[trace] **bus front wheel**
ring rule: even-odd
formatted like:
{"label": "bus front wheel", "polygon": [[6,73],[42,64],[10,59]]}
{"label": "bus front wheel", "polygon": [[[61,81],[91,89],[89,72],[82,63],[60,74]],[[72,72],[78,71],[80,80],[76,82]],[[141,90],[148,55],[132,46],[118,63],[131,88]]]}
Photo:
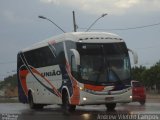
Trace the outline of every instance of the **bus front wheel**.
{"label": "bus front wheel", "polygon": [[112,111],[115,110],[116,104],[117,103],[108,103],[104,105],[106,106],[108,111]]}
{"label": "bus front wheel", "polygon": [[75,111],[76,107],[76,105],[71,105],[69,102],[69,97],[67,93],[66,92],[63,94],[62,101],[62,107],[65,112],[70,112]]}

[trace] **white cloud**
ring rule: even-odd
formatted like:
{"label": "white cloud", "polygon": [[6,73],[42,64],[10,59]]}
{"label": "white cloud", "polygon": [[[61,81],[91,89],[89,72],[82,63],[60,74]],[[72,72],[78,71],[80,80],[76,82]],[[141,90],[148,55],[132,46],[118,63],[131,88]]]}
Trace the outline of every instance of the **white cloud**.
{"label": "white cloud", "polygon": [[130,8],[139,3],[140,3],[140,0],[120,0],[116,2],[115,2],[114,6],[121,9],[125,9]]}
{"label": "white cloud", "polygon": [[105,12],[116,15],[124,14],[129,10],[137,12],[144,12],[144,10],[149,12],[150,11],[160,11],[160,0],[39,0],[44,3],[58,5],[71,7],[82,10],[82,11],[87,12],[93,14],[98,14],[107,13]]}
{"label": "white cloud", "polygon": [[59,5],[60,1],[59,3],[59,0],[40,0],[41,2],[48,3],[52,3],[58,5]]}

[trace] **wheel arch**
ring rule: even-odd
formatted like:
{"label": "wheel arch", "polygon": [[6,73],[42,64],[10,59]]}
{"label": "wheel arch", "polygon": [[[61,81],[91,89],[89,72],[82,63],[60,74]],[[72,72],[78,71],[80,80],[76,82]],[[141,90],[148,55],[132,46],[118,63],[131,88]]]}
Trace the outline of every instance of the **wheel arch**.
{"label": "wheel arch", "polygon": [[65,85],[62,89],[61,93],[62,95],[62,105],[63,103],[64,97],[67,92],[69,99],[69,103],[70,101],[70,94],[68,89]]}
{"label": "wheel arch", "polygon": [[28,94],[27,97],[29,102],[29,98],[31,94],[34,102],[34,90],[30,88],[28,90]]}

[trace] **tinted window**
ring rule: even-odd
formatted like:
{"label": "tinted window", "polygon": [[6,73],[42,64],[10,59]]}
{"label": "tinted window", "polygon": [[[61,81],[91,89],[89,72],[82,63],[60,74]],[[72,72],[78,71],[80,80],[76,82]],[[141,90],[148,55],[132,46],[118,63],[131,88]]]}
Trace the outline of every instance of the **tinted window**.
{"label": "tinted window", "polygon": [[144,86],[139,82],[132,82],[132,86],[135,87],[139,87]]}
{"label": "tinted window", "polygon": [[71,41],[67,41],[65,42],[66,44],[66,48],[69,61],[71,64],[71,56],[73,55],[71,51],[69,50],[72,49],[76,49],[76,45],[75,42]]}
{"label": "tinted window", "polygon": [[17,58],[17,66],[18,68],[22,66],[20,65],[23,65],[23,63],[20,57],[20,53],[18,53]]}
{"label": "tinted window", "polygon": [[26,52],[24,54],[29,65],[30,65],[36,68],[42,67],[49,66],[53,65],[55,63],[54,56],[49,47],[47,46],[45,47],[44,47],[37,49]]}
{"label": "tinted window", "polygon": [[50,45],[50,49],[51,49],[55,57],[54,62],[54,64],[65,64],[65,55],[63,46],[63,42],[59,42],[61,43],[55,43],[57,44]]}
{"label": "tinted window", "polygon": [[81,67],[80,71],[81,77],[84,82],[88,81],[91,83],[99,84],[103,84],[122,81],[130,81],[130,64],[128,52],[127,48],[124,42],[119,42],[121,43],[101,43],[97,44],[89,43],[77,43],[77,50],[79,51],[80,57],[80,67]]}

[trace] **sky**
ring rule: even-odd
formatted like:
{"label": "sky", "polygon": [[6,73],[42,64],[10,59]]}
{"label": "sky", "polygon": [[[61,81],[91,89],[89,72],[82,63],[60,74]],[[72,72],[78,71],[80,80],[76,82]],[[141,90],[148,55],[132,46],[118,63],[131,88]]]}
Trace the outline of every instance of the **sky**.
{"label": "sky", "polygon": [[[160,0],[0,0],[0,80],[3,80],[6,76],[14,74],[16,70],[17,53],[22,49],[27,47],[35,43],[43,40],[52,36],[57,35],[63,32],[60,30],[50,22],[46,20],[38,18],[39,15],[42,15],[50,19],[60,26],[64,30],[68,32],[73,32],[73,22],[72,11],[75,11],[76,22],[78,26],[78,31],[83,31],[87,28],[98,18],[103,14],[107,13],[108,15],[100,19],[95,24],[90,31],[96,31],[109,32],[117,34],[122,37],[125,41],[128,47],[137,52],[139,59],[138,65],[151,66],[160,60],[160,4]],[[149,25],[156,24],[158,25],[143,28],[131,29],[124,30],[122,29]]]}

